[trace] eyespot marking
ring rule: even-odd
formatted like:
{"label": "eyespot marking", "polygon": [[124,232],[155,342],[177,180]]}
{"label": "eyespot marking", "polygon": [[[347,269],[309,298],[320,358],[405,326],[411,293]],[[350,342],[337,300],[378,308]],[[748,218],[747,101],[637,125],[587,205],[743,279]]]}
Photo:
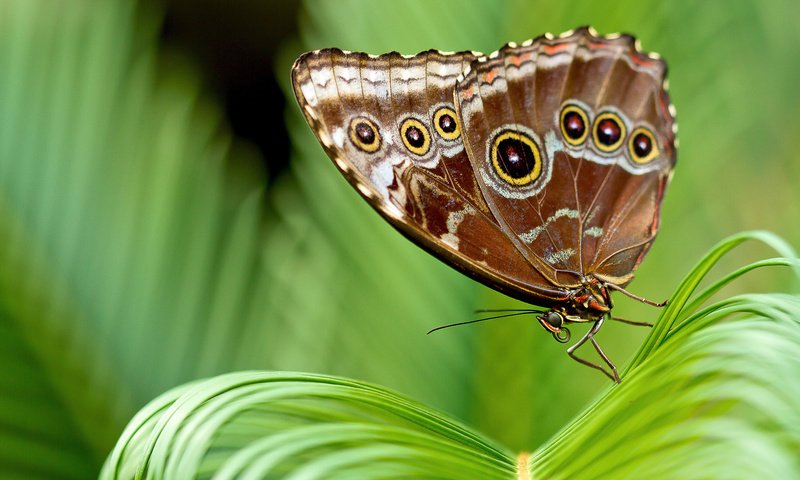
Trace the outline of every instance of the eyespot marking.
{"label": "eyespot marking", "polygon": [[626,134],[626,128],[620,117],[616,113],[610,112],[604,112],[597,116],[594,122],[593,131],[593,137],[595,145],[601,152],[608,153],[615,151],[624,141]]}
{"label": "eyespot marking", "polygon": [[350,140],[357,148],[368,153],[374,153],[380,148],[381,142],[381,138],[378,129],[373,121],[365,117],[356,117],[350,121]]}
{"label": "eyespot marking", "polygon": [[496,174],[507,183],[516,186],[523,186],[528,185],[538,179],[542,171],[542,163],[540,150],[535,141],[523,133],[511,130],[505,130],[498,134],[493,141],[491,152],[491,162]]}
{"label": "eyespot marking", "polygon": [[589,122],[587,113],[579,106],[572,104],[568,104],[562,110],[560,117],[560,126],[563,138],[569,145],[578,146],[584,142],[588,135],[588,128]]}
{"label": "eyespot marking", "polygon": [[628,145],[631,158],[633,162],[640,165],[649,163],[659,155],[658,145],[654,135],[649,129],[643,127],[639,127],[634,130],[630,136]]}
{"label": "eyespot marking", "polygon": [[429,131],[423,123],[414,118],[408,118],[402,122],[400,130],[401,139],[408,150],[418,156],[424,156],[430,149],[431,140]]}
{"label": "eyespot marking", "polygon": [[455,111],[447,107],[442,107],[435,112],[433,120],[433,124],[440,137],[446,140],[450,141],[458,139],[461,135],[460,126],[458,123]]}

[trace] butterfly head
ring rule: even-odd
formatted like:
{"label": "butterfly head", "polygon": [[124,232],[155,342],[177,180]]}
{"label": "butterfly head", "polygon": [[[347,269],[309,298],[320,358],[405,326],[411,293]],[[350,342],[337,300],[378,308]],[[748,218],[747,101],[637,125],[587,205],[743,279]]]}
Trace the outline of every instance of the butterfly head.
{"label": "butterfly head", "polygon": [[537,317],[541,325],[552,334],[557,341],[563,343],[569,340],[571,332],[564,326],[568,323],[579,323],[596,321],[611,311],[612,305],[608,290],[598,279],[591,275],[584,276],[580,275],[580,284],[570,291],[558,308],[552,309]]}
{"label": "butterfly head", "polygon": [[552,333],[553,336],[558,342],[563,343],[569,341],[571,335],[569,330],[563,325],[567,322],[565,314],[554,310],[550,310],[542,315],[536,316],[541,325],[547,330]]}

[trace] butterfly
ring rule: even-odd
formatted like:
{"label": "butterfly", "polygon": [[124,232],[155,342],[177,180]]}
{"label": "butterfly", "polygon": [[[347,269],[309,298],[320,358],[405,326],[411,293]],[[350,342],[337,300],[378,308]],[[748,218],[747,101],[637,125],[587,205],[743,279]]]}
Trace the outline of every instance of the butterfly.
{"label": "butterfly", "polygon": [[[676,164],[677,126],[667,90],[665,62],[656,55],[643,53],[634,37],[623,34],[601,36],[587,26],[555,37],[547,34],[518,45],[511,42],[487,57],[475,52],[426,51],[409,57],[395,52],[377,56],[334,49],[318,50],[301,55],[292,68],[293,89],[306,119],[333,163],[354,187],[391,224],[412,241],[452,267],[498,291],[541,308],[529,310],[559,342],[569,341],[568,323],[590,323],[587,333],[566,351],[572,358],[620,382],[616,368],[594,338],[613,308],[611,293],[616,291],[646,303],[662,306],[624,290],[658,233],[662,199]],[[593,345],[609,370],[574,354],[587,341]]]}

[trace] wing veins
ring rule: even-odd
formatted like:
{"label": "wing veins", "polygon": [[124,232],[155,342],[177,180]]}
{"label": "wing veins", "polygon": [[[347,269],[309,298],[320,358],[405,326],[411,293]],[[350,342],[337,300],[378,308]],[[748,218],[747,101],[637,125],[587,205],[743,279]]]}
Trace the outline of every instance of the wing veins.
{"label": "wing veins", "polygon": [[[510,238],[515,247],[531,266],[543,277],[556,286],[558,284],[550,279],[546,273],[538,266],[534,264],[522,250],[523,249],[539,261],[546,266],[547,262],[526,245],[512,229],[507,224],[505,220],[496,216],[498,223],[507,237]],[[481,105],[484,106],[483,95],[480,88],[478,73],[476,69],[474,82],[476,83],[477,96],[481,99]],[[493,200],[491,202],[484,196],[487,201],[487,205],[497,205]],[[544,225],[544,221],[540,211],[536,211]],[[508,94],[502,96],[511,104]],[[552,239],[550,237],[551,245],[554,249],[556,248]],[[525,199],[531,207],[530,199]],[[513,110],[513,106],[510,108]]]}
{"label": "wing veins", "polygon": [[578,241],[579,263],[580,273],[584,274],[583,259],[583,250],[582,246],[583,232],[583,223],[581,215],[581,208],[578,190],[577,181],[581,168],[583,164],[583,160],[579,161],[576,170],[573,170],[572,163],[568,157],[567,162],[570,168],[570,172],[572,176],[576,210],[578,213],[577,222],[578,220]]}
{"label": "wing veins", "polygon": [[619,254],[625,251],[640,247],[646,245],[654,240],[655,236],[654,234],[646,238],[646,239],[639,242],[619,249],[612,253],[608,255],[601,261],[596,264],[595,270],[599,269],[602,265],[610,259]]}
{"label": "wing veins", "polygon": [[628,216],[633,211],[635,206],[649,188],[642,188],[642,186],[648,186],[648,184],[643,182],[636,192],[635,196],[632,197],[633,201],[627,202],[623,208],[613,215],[609,224],[609,230],[603,237],[595,252],[592,265],[596,266],[597,257],[603,248],[607,246],[611,238],[615,237],[619,227]]}
{"label": "wing veins", "polygon": [[603,80],[603,82],[596,96],[595,101],[595,107],[597,107],[600,99],[604,98],[606,89],[607,89],[609,84],[615,67],[623,55],[622,49],[617,48],[611,61],[610,67]]}
{"label": "wing veins", "polygon": [[[506,80],[507,90],[504,98],[506,99],[512,113],[512,118],[515,125],[524,124],[520,120],[517,110],[511,101],[509,88],[507,55],[502,55],[504,76],[502,77]],[[536,209],[530,197],[526,197],[524,200],[529,207],[537,213],[542,223],[540,224],[545,226],[544,230],[547,235],[554,252],[558,250],[556,243],[550,232],[541,212],[541,205]],[[536,54],[536,60],[533,64],[535,69],[533,74],[529,76],[533,84],[532,90],[535,90],[536,80],[536,73],[538,73],[538,65],[537,65],[540,48],[538,46],[535,50]],[[522,242],[526,249],[533,255],[546,263],[536,252],[529,248],[525,242]],[[525,110],[525,125],[533,125]],[[520,235],[512,231],[512,233],[518,238]],[[501,159],[503,157],[498,155]],[[519,134],[518,130],[515,131]]]}
{"label": "wing veins", "polygon": [[[411,164],[408,168],[413,170],[422,174],[427,178],[440,185],[444,185],[456,195],[465,205],[469,205],[482,218],[492,225],[497,226],[499,230],[505,237],[509,239],[512,245],[519,252],[519,248],[515,242],[506,233],[503,225],[493,221],[481,210],[450,185],[443,182],[437,177],[429,173],[417,165]],[[547,281],[553,285],[558,287],[558,284],[545,275],[536,265],[529,261],[529,260],[521,251],[519,255]]]}
{"label": "wing veins", "polygon": [[592,211],[595,207],[596,202],[608,182],[608,180],[611,176],[612,171],[613,173],[613,168],[609,168],[600,186],[596,192],[591,203],[588,208],[585,215],[582,220],[585,222],[587,221]]}

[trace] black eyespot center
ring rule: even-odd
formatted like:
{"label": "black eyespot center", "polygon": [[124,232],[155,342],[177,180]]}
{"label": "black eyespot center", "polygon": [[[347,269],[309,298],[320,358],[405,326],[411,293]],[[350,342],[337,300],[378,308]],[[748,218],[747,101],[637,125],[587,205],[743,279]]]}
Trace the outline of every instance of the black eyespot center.
{"label": "black eyespot center", "polygon": [[500,158],[500,164],[506,174],[515,179],[519,179],[524,177],[529,174],[534,167],[534,156],[531,147],[517,139],[508,138],[501,141],[498,145],[498,155]]}
{"label": "black eyespot center", "polygon": [[598,138],[601,144],[610,146],[619,141],[621,134],[621,130],[618,123],[612,119],[606,118],[598,123]]}
{"label": "black eyespot center", "polygon": [[423,147],[425,140],[424,135],[420,129],[416,126],[412,126],[407,128],[405,132],[405,137],[409,144],[417,148]]}
{"label": "black eyespot center", "polygon": [[634,151],[638,157],[644,157],[648,155],[652,150],[652,143],[649,137],[643,133],[639,133],[633,138]]}
{"label": "black eyespot center", "polygon": [[563,127],[568,136],[573,139],[579,139],[585,131],[585,125],[581,116],[575,111],[565,113]]}
{"label": "black eyespot center", "polygon": [[449,114],[445,113],[439,117],[439,121],[438,123],[441,130],[447,133],[453,133],[456,129],[456,122],[454,118]]}
{"label": "black eyespot center", "polygon": [[355,128],[356,134],[364,145],[369,145],[375,141],[376,137],[374,129],[368,124],[362,121],[356,124]]}

